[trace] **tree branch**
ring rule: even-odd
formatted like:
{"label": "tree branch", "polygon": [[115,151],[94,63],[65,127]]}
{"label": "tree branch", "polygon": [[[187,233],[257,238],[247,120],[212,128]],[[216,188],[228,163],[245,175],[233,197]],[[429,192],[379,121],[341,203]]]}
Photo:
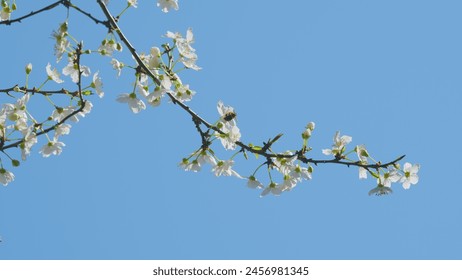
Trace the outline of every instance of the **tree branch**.
{"label": "tree branch", "polygon": [[[366,169],[371,168],[375,169],[384,168],[394,164],[405,157],[404,155],[392,161],[385,163],[369,164],[365,165],[360,162],[354,162],[342,161],[341,159],[319,160],[305,157],[302,153],[296,152],[293,154],[282,154],[268,153],[270,146],[279,139],[280,135],[279,135],[267,143],[264,143],[266,149],[256,149],[239,141],[235,142],[235,144],[243,149],[252,153],[258,154],[268,159],[273,158],[290,158],[295,156],[304,163],[322,164],[326,164],[330,163],[351,166],[356,166],[366,168]],[[105,14],[112,29],[115,30],[121,40],[127,47],[134,58],[145,74],[152,78],[155,83],[159,86],[161,85],[161,81],[156,76],[145,64],[127,38],[123,33],[112,15],[102,0],[97,0],[104,14]],[[208,128],[213,130],[221,134],[225,133],[217,127],[211,124],[197,114],[188,106],[174,96],[171,92],[166,92],[174,104],[179,106],[189,114],[190,114],[197,126],[199,122]],[[170,76],[174,76],[168,69],[165,69]]]}
{"label": "tree branch", "polygon": [[28,14],[26,15],[15,19],[3,21],[0,21],[0,25],[4,24],[5,25],[10,25],[13,23],[17,22],[21,22],[21,20],[25,19],[43,12],[46,11],[50,10],[62,4],[66,6],[67,3],[71,3],[70,2],[69,0],[60,0],[41,9],[36,11],[32,11]]}

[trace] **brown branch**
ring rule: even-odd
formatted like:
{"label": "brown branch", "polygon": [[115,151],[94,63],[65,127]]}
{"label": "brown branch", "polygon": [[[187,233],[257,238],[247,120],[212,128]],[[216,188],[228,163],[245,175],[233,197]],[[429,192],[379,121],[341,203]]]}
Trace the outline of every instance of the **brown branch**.
{"label": "brown branch", "polygon": [[[383,164],[380,163],[376,164],[369,164],[365,165],[360,162],[354,162],[344,161],[340,159],[322,160],[307,158],[300,151],[290,155],[284,154],[280,154],[268,153],[267,150],[269,150],[271,145],[279,139],[280,135],[278,135],[272,140],[264,144],[265,149],[256,149],[239,141],[234,143],[242,149],[240,150],[248,151],[255,154],[258,154],[266,158],[270,162],[272,158],[290,158],[295,156],[304,163],[323,164],[333,163],[334,164],[339,164],[349,166],[355,166],[374,169],[385,168],[396,163],[405,157],[405,155],[401,156],[394,160]],[[155,83],[160,86],[161,82],[150,70],[141,59],[135,49],[128,40],[126,36],[123,34],[116,21],[102,0],[97,0],[97,1],[107,18],[113,30],[115,30],[121,40],[127,47],[134,58],[145,74],[152,78]],[[174,96],[171,92],[166,92],[174,104],[179,106],[189,114],[193,119],[197,127],[201,123],[209,129],[213,130],[221,134],[225,133],[218,128],[205,120],[196,113],[188,106]],[[168,75],[173,77],[173,73],[168,69],[164,69]]]}
{"label": "brown branch", "polygon": [[60,0],[43,8],[39,10],[30,12],[30,13],[21,17],[15,19],[3,21],[0,22],[0,25],[4,24],[7,25],[11,25],[12,23],[19,22],[22,20],[35,15],[52,9],[62,4],[65,5],[69,2],[70,4],[70,1],[68,0]]}

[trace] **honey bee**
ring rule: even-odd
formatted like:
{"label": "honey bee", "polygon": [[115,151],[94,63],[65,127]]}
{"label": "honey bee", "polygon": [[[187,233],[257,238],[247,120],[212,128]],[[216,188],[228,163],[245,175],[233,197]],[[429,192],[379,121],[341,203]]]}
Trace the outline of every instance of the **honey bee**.
{"label": "honey bee", "polygon": [[234,119],[237,115],[234,111],[230,111],[226,113],[223,116],[223,118],[224,120],[229,122],[230,121]]}

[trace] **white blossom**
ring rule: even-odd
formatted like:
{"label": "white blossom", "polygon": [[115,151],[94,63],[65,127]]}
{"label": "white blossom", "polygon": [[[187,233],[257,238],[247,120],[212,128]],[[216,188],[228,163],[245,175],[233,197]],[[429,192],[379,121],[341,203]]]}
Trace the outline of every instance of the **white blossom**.
{"label": "white blossom", "polygon": [[118,102],[123,103],[127,103],[130,109],[133,113],[138,113],[142,110],[146,109],[146,106],[144,102],[137,97],[135,93],[131,93],[129,94],[120,94],[117,99]]}
{"label": "white blossom", "polygon": [[201,165],[205,164],[203,163],[207,163],[209,164],[213,167],[217,165],[217,163],[214,157],[208,153],[206,152],[208,151],[203,150],[199,155],[197,158],[198,163]]}
{"label": "white blossom", "polygon": [[11,182],[14,180],[14,174],[9,171],[5,170],[2,166],[0,169],[0,183],[1,183],[5,186],[6,186]]}
{"label": "white blossom", "polygon": [[151,69],[157,69],[160,67],[161,61],[161,53],[159,48],[157,47],[152,47],[150,50],[150,54],[148,62],[148,68]]}
{"label": "white blossom", "polygon": [[57,30],[53,31],[52,36],[56,40],[54,48],[56,59],[57,57],[57,62],[59,62],[64,54],[70,46],[70,44],[66,37],[68,36],[67,31],[68,25],[67,21],[66,21],[61,24]]}
{"label": "white blossom", "polygon": [[99,72],[96,72],[93,76],[93,80],[91,84],[91,87],[94,88],[98,96],[101,98],[104,96],[104,93],[102,89],[103,84],[101,78],[100,76],[99,78]]}
{"label": "white blossom", "polygon": [[248,177],[247,185],[248,187],[253,189],[257,188],[259,189],[263,188],[263,184],[260,182],[252,175],[253,176]]}
{"label": "white blossom", "polygon": [[22,160],[26,160],[27,157],[30,153],[32,146],[36,144],[37,143],[37,139],[36,135],[32,130],[32,128],[29,128],[26,133],[24,137],[24,141],[19,144],[19,148],[21,149],[21,156]]}
{"label": "white blossom", "polygon": [[166,13],[170,11],[172,9],[177,10],[179,9],[178,2],[177,0],[158,0],[157,5],[157,6],[161,8],[164,13]]}
{"label": "white blossom", "polygon": [[378,180],[377,178],[377,183],[386,187],[391,187],[391,184],[397,182],[401,179],[402,176],[398,173],[398,170],[394,169],[389,169],[389,171],[379,176]]}
{"label": "white blossom", "polygon": [[53,141],[48,141],[48,143],[43,146],[42,147],[39,153],[40,153],[44,156],[42,157],[48,157],[53,154],[54,155],[59,155],[62,151],[62,147],[64,147],[66,145],[62,142],[57,141],[55,140],[51,140]]}
{"label": "white blossom", "polygon": [[404,176],[402,176],[400,181],[403,185],[404,190],[405,189],[409,189],[412,183],[413,184],[417,184],[419,180],[419,178],[417,174],[420,168],[420,164],[416,164],[412,165],[411,163],[406,162],[403,168]]}
{"label": "white blossom", "polygon": [[221,175],[228,176],[235,176],[239,178],[244,178],[237,173],[237,172],[232,169],[234,162],[233,160],[227,160],[225,161],[220,161],[214,166],[212,170],[216,176],[223,176]]}
{"label": "white blossom", "polygon": [[52,113],[52,119],[58,122],[60,122],[67,117],[72,114],[73,114],[70,118],[69,119],[70,121],[77,122],[79,121],[77,114],[74,114],[75,108],[74,106],[69,106],[65,108],[59,107],[57,107]]}
{"label": "white blossom", "polygon": [[57,83],[62,83],[64,82],[61,78],[60,80],[60,76],[56,68],[52,69],[50,63],[48,63],[46,67],[46,71],[48,76],[48,79],[52,80]]}
{"label": "white blossom", "polygon": [[299,181],[302,181],[302,179],[309,180],[313,179],[312,178],[312,175],[309,168],[302,167],[297,164],[289,173],[289,177],[290,175],[293,179],[294,178]]}
{"label": "white blossom", "polygon": [[116,59],[113,58],[111,61],[111,63],[113,67],[113,69],[117,70],[117,76],[119,77],[121,75],[121,71],[122,69],[125,65],[121,62]]}
{"label": "white blossom", "polygon": [[184,158],[180,164],[178,165],[186,171],[190,171],[197,172],[201,170],[201,166],[198,160],[194,160],[191,162],[189,162],[189,160],[185,158]]}
{"label": "white blossom", "polygon": [[262,192],[260,195],[260,197],[266,196],[266,195],[270,193],[276,196],[278,196],[282,193],[281,186],[273,182],[271,182]]}
{"label": "white blossom", "polygon": [[200,70],[201,68],[195,64],[198,58],[194,48],[191,46],[194,42],[194,36],[191,28],[189,28],[186,33],[186,37],[184,39],[179,33],[175,33],[168,31],[166,37],[173,39],[176,46],[181,57],[181,62],[188,68],[195,70]]}
{"label": "white blossom", "polygon": [[224,134],[219,133],[215,131],[215,134],[220,140],[223,146],[226,150],[234,150],[236,147],[236,142],[240,140],[241,134],[239,128],[236,126],[228,126],[224,125],[221,129],[221,130]]}
{"label": "white blossom", "polygon": [[177,99],[183,102],[190,101],[195,94],[196,92],[190,89],[188,84],[184,85],[181,85],[176,89],[175,96]]}
{"label": "white blossom", "polygon": [[80,72],[82,76],[86,76],[86,77],[90,75],[90,69],[86,66],[80,65],[80,69],[79,66],[77,64],[70,60],[67,66],[63,68],[62,73],[67,76],[70,76],[73,82],[75,83],[79,82],[79,74]]}
{"label": "white blossom", "polygon": [[129,6],[131,6],[135,8],[137,8],[137,0],[127,0]]}
{"label": "white blossom", "polygon": [[64,123],[59,125],[55,128],[55,138],[57,139],[59,136],[64,135],[68,135],[70,133],[71,125],[69,124]]}
{"label": "white blossom", "polygon": [[352,137],[345,135],[340,137],[340,133],[341,132],[337,131],[333,138],[334,144],[332,145],[332,149],[324,149],[323,148],[322,153],[326,155],[332,155],[336,156],[341,155],[344,151],[345,146],[352,141]]}

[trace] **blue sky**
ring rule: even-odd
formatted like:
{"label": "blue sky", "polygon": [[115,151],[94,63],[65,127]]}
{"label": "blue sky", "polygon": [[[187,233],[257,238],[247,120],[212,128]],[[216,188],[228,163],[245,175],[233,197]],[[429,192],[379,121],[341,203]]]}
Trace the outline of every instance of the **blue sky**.
{"label": "blue sky", "polygon": [[[324,164],[315,168],[312,180],[279,197],[259,198],[259,192],[247,188],[244,181],[234,178],[217,178],[206,169],[199,173],[188,173],[177,167],[182,158],[200,146],[200,140],[188,115],[170,103],[133,115],[126,106],[115,101],[116,95],[131,91],[132,76],[128,70],[118,79],[107,58],[84,61],[93,71],[100,70],[106,95],[103,99],[93,97],[93,111],[73,127],[70,135],[63,137],[66,147],[61,155],[45,159],[38,153],[40,144],[33,149],[32,156],[14,171],[16,178],[13,183],[0,189],[0,259],[462,259],[462,213],[458,139],[462,137],[460,125],[461,113],[462,40],[460,34],[462,2],[458,1],[293,1],[285,5],[278,1],[180,1],[180,11],[164,14],[155,7],[155,1],[140,1],[139,8],[130,10],[121,19],[121,28],[137,49],[146,51],[167,41],[162,35],[168,30],[184,33],[189,26],[193,28],[201,72],[185,71],[180,77],[198,92],[189,106],[213,123],[218,117],[215,104],[220,100],[236,108],[243,142],[260,143],[282,132],[284,136],[275,146],[280,151],[298,148],[301,142],[300,134],[309,120],[317,123],[311,142],[313,158],[325,158],[320,149],[329,148],[336,130],[353,137],[352,145],[365,144],[373,157],[386,162],[406,153],[405,161],[421,164],[419,184],[406,191],[398,184],[393,185],[394,195],[373,198],[366,194],[375,186],[375,180],[359,181],[357,169]],[[0,89],[24,82],[23,67],[30,62],[35,66],[30,80],[40,84],[48,61],[61,69],[65,63],[55,65],[50,34],[67,15],[63,7],[8,27],[0,25],[2,59]],[[95,50],[105,35],[105,29],[71,12],[69,32]],[[248,176],[261,161],[237,159],[236,171]],[[17,1],[19,16],[35,8],[25,1]],[[75,3],[91,9],[93,15],[103,18],[95,3]],[[217,154],[224,159],[233,155],[216,146]],[[118,59],[130,63],[130,56],[125,52]],[[110,9],[121,11],[113,0]]]}

